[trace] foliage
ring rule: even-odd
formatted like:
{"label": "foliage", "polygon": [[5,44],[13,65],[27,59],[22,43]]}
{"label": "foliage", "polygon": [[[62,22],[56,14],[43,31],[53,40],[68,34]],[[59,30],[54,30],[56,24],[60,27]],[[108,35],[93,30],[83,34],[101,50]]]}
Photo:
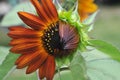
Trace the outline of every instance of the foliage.
{"label": "foliage", "polygon": [[88,75],[87,77],[86,70],[87,70],[84,58],[81,56],[80,52],[77,52],[70,65],[70,69],[72,73],[73,79],[74,80],[88,80]]}
{"label": "foliage", "polygon": [[120,61],[120,52],[117,48],[110,44],[104,41],[98,40],[90,40],[91,45],[95,47],[97,49],[108,55],[113,59],[119,61]]}
{"label": "foliage", "polygon": [[9,53],[6,57],[6,58],[0,66],[0,78],[1,80],[4,79],[8,76],[9,76],[13,69],[12,68],[14,67],[14,63],[18,56],[19,55],[15,55],[11,53]]}

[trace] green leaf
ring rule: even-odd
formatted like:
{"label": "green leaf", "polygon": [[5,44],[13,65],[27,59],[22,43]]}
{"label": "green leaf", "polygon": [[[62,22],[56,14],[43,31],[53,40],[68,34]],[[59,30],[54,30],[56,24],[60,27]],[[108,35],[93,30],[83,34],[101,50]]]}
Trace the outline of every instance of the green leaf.
{"label": "green leaf", "polygon": [[59,73],[55,74],[54,79],[52,80],[73,80],[73,77],[71,76],[72,74],[70,70],[63,70],[65,71],[61,71],[59,75]]}
{"label": "green leaf", "polygon": [[112,60],[109,56],[98,50],[92,47],[90,48],[92,49],[89,48],[90,51],[84,52],[82,55],[86,61],[87,71],[88,77],[89,75],[90,80],[120,80],[120,75],[119,77],[120,73],[120,63],[118,61]]}
{"label": "green leaf", "polygon": [[7,47],[0,46],[0,66],[5,59],[9,52],[9,48]]}
{"label": "green leaf", "polygon": [[74,79],[72,80],[87,80],[88,79],[86,71],[87,69],[86,68],[85,61],[79,52],[77,52],[77,53],[73,59],[70,65],[70,69],[72,73],[72,75]]}
{"label": "green leaf", "polygon": [[7,75],[8,77],[8,74],[13,67],[14,67],[14,63],[18,56],[19,55],[17,55],[10,53],[9,53],[4,61],[0,66],[0,80],[3,80]]}
{"label": "green leaf", "polygon": [[30,4],[32,3],[26,2],[19,4],[12,9],[10,13],[9,11],[8,15],[7,13],[1,22],[0,25],[3,26],[7,26],[5,27],[10,26],[21,25],[23,23],[19,18],[17,14],[17,12],[22,11],[33,13],[36,13],[33,11],[35,11],[32,5]]}
{"label": "green leaf", "polygon": [[38,80],[37,77],[38,79],[37,74],[38,73],[34,72],[30,74],[28,74],[24,73],[26,72],[26,68],[22,69],[14,69],[13,67],[14,70],[8,77],[3,80]]}
{"label": "green leaf", "polygon": [[119,74],[120,76],[120,63],[114,60],[106,59],[100,59],[102,60],[98,59],[100,60],[95,59],[97,60],[92,60],[87,62],[86,65],[87,63],[87,72],[90,79],[91,80],[119,80],[120,78]]}
{"label": "green leaf", "polygon": [[120,62],[120,52],[117,48],[110,44],[106,42],[99,40],[90,40],[89,42],[97,49],[110,56],[111,58]]}

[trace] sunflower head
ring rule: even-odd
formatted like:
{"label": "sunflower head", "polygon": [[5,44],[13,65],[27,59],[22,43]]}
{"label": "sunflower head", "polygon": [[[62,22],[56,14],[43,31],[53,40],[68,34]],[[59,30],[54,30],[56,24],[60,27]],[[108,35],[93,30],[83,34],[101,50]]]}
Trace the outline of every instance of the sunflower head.
{"label": "sunflower head", "polygon": [[42,39],[44,47],[48,53],[55,56],[56,57],[63,57],[71,53],[72,50],[73,52],[75,48],[77,48],[79,41],[79,37],[76,29],[67,23],[62,21],[59,21],[54,25],[49,26],[49,28],[44,30],[44,36],[43,34]]}
{"label": "sunflower head", "polygon": [[18,15],[23,22],[30,27],[25,28],[27,27],[18,26],[12,27],[9,28],[10,32],[8,34],[12,39],[10,43],[10,44],[12,47],[10,51],[15,53],[17,54],[21,54],[21,56],[17,59],[15,65],[16,63],[17,68],[19,69],[23,68],[27,66],[27,68],[26,73],[28,74],[33,72],[37,70],[38,68],[39,72],[39,78],[42,79],[43,79],[45,76],[47,80],[52,80],[54,75],[55,69],[55,59],[57,58],[61,58],[69,55],[73,53],[79,46],[79,44],[82,44],[84,37],[82,36],[83,32],[81,32],[81,26],[82,26],[79,22],[79,20],[76,21],[70,18],[73,14],[65,15],[68,12],[63,13],[63,16],[61,16],[61,12],[59,13],[58,13],[56,8],[53,3],[52,0],[40,0],[42,1],[35,0],[31,0],[31,2],[35,8],[38,15],[36,15],[26,12],[21,12],[23,11],[18,12]]}

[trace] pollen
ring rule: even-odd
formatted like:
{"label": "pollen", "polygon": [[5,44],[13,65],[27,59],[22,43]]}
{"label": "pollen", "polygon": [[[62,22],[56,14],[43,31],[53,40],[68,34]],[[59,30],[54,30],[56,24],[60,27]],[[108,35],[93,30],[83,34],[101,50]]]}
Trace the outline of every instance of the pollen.
{"label": "pollen", "polygon": [[60,42],[59,29],[59,25],[57,22],[56,24],[52,24],[47,28],[49,29],[44,30],[44,34],[42,38],[43,43],[44,47],[49,54],[54,54],[54,49],[59,49],[60,44],[59,46]]}

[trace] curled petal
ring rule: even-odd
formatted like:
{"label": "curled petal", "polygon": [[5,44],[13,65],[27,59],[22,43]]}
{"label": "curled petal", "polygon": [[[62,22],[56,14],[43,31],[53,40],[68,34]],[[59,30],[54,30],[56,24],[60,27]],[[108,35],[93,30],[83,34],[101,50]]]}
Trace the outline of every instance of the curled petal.
{"label": "curled petal", "polygon": [[70,25],[66,23],[60,22],[59,32],[61,39],[61,40],[65,45],[64,44],[64,49],[74,49],[79,45],[77,45],[79,42],[79,36],[76,29]]}

